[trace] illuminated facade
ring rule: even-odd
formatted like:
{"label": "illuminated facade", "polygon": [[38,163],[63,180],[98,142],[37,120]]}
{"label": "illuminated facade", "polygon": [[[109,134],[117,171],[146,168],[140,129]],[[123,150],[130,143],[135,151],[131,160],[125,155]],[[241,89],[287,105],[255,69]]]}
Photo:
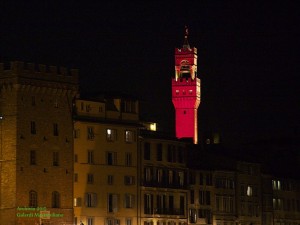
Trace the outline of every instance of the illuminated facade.
{"label": "illuminated facade", "polygon": [[140,182],[139,193],[140,198],[139,207],[139,216],[140,220],[138,224],[149,225],[186,225],[188,222],[188,216],[186,207],[188,203],[188,185],[186,161],[187,149],[185,144],[174,139],[163,137],[151,132],[141,132],[139,146],[139,177]]}
{"label": "illuminated facade", "polygon": [[192,138],[195,145],[198,143],[198,119],[197,110],[200,104],[200,80],[197,76],[197,49],[194,47],[191,49],[187,39],[188,35],[187,31],[186,31],[184,43],[182,48],[175,48],[175,78],[172,79],[172,101],[175,108],[176,137],[180,139],[181,138]]}
{"label": "illuminated facade", "polygon": [[[50,67],[43,65],[26,64],[16,61],[7,66],[0,63],[0,79],[1,93],[0,112],[1,116],[0,127],[1,132],[0,149],[0,225],[14,225],[18,224],[29,225],[40,223],[47,224],[72,224],[73,220],[73,160],[73,139],[72,102],[78,87],[78,75],[76,70],[69,71],[64,68]],[[40,219],[39,212],[50,214],[48,219]]]}
{"label": "illuminated facade", "polygon": [[106,225],[131,225],[138,224],[138,181],[139,183],[137,165],[138,143],[137,139],[139,123],[138,112],[138,101],[116,97],[110,98],[98,98],[96,99],[80,98],[75,101],[76,113],[74,119],[74,202],[75,224],[83,223],[89,225],[101,224]]}

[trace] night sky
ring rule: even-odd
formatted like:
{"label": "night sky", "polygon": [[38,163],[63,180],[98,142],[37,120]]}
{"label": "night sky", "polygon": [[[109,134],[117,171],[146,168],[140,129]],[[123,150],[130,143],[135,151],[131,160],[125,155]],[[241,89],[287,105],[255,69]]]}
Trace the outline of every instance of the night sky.
{"label": "night sky", "polygon": [[0,1],[0,61],[5,62],[16,60],[76,68],[80,69],[80,88],[81,92],[92,91],[119,91],[138,97],[142,103],[142,114],[149,119],[158,121],[162,130],[169,131],[174,130],[174,111],[171,100],[171,79],[174,75],[174,49],[183,45],[185,24],[189,29],[189,44],[198,48],[198,75],[202,83],[202,100],[199,110],[199,126],[202,131],[220,131],[224,143],[241,143],[267,139],[299,136],[300,128],[300,93],[299,89],[300,61],[299,9],[296,5],[296,1],[171,1],[166,3],[139,1],[62,1],[58,4],[42,1],[23,1],[15,5],[9,1]]}

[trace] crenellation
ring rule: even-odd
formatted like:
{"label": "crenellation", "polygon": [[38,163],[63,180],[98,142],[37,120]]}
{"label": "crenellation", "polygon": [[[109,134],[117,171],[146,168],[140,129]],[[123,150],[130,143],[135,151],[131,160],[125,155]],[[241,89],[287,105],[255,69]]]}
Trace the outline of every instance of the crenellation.
{"label": "crenellation", "polygon": [[[8,64],[4,63],[0,63],[0,77],[8,79],[13,78],[28,78],[33,81],[34,79],[44,81],[56,82],[74,84],[78,84],[78,69],[68,69],[65,67],[49,66],[42,64],[25,63],[20,61],[13,61]],[[18,79],[19,82],[22,81]]]}

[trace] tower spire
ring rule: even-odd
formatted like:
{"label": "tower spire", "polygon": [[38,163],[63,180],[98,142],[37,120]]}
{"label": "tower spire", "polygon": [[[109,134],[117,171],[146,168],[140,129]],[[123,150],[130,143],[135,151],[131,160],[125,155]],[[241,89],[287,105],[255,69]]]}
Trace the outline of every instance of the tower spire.
{"label": "tower spire", "polygon": [[184,38],[183,49],[190,49],[190,46],[188,42],[188,28],[189,27],[185,26],[185,33]]}

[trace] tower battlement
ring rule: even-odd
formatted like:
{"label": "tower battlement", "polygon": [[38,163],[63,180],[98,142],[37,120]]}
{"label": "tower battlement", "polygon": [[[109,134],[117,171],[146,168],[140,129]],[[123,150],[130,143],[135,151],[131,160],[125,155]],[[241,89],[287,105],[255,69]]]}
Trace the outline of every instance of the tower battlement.
{"label": "tower battlement", "polygon": [[175,48],[175,54],[177,55],[179,55],[184,54],[182,55],[191,54],[197,54],[197,48],[195,47],[191,48]]}
{"label": "tower battlement", "polygon": [[52,66],[41,64],[27,63],[19,61],[12,61],[9,63],[0,63],[0,78],[14,78],[16,77],[33,79],[45,81],[59,82],[73,84],[78,84],[79,74],[78,69],[68,69],[65,67]]}
{"label": "tower battlement", "polygon": [[184,85],[189,86],[194,83],[197,83],[199,81],[200,83],[200,79],[198,78],[193,79],[190,77],[188,78],[177,78],[179,79],[173,78],[172,81],[172,85],[177,86],[175,85],[180,85],[180,86]]}

